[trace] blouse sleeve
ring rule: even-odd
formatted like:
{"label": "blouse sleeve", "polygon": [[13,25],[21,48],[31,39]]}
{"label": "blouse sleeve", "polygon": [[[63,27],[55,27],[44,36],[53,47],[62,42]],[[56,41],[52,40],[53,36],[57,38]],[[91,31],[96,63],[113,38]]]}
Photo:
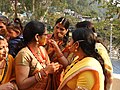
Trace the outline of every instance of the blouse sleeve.
{"label": "blouse sleeve", "polygon": [[94,75],[92,71],[86,71],[81,73],[78,75],[77,84],[77,88],[78,86],[88,88],[86,89],[91,90],[95,82]]}
{"label": "blouse sleeve", "polygon": [[31,58],[30,60],[30,58],[29,54],[28,54],[24,52],[19,52],[15,59],[15,64],[18,65],[29,66]]}

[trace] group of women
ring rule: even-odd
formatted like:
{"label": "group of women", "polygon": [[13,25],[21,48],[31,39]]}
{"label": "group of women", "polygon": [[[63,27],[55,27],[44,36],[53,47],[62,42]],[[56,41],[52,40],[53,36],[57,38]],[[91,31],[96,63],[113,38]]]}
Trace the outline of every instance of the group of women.
{"label": "group of women", "polygon": [[[44,23],[37,21],[31,21],[25,25],[23,33],[24,43],[24,45],[20,51],[19,51],[14,60],[13,59],[11,55],[8,55],[8,44],[6,40],[3,36],[0,36],[0,90],[110,90],[111,85],[112,81],[112,66],[106,49],[98,39],[93,30],[93,24],[89,22],[89,25],[84,22],[77,27],[75,28],[77,29],[72,32],[72,37],[69,42],[69,22],[66,18],[62,17],[56,21],[52,35],[48,37],[47,29]],[[82,25],[85,24],[86,26]],[[14,73],[15,70],[15,75]]]}

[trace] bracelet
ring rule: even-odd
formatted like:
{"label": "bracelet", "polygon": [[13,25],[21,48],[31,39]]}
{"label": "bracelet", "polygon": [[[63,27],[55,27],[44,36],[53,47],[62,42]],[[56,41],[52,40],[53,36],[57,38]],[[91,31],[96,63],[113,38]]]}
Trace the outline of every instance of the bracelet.
{"label": "bracelet", "polygon": [[35,74],[35,77],[36,81],[40,82],[41,80],[42,82],[42,77],[40,72],[39,72]]}

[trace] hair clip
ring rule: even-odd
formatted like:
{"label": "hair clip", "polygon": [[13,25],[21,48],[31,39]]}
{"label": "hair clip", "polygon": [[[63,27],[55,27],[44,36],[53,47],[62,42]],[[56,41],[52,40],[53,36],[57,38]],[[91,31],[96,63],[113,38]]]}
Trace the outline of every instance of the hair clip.
{"label": "hair clip", "polygon": [[78,42],[82,42],[86,40],[78,40]]}
{"label": "hair clip", "polygon": [[65,19],[66,18],[64,18],[63,18],[60,23],[61,25],[62,23]]}

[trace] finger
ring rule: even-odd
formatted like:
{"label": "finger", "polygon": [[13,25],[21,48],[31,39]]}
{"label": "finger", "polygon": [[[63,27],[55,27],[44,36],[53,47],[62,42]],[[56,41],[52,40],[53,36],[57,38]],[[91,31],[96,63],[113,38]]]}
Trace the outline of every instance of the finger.
{"label": "finger", "polygon": [[13,90],[14,88],[14,86],[12,85],[8,85],[7,88],[7,90]]}

